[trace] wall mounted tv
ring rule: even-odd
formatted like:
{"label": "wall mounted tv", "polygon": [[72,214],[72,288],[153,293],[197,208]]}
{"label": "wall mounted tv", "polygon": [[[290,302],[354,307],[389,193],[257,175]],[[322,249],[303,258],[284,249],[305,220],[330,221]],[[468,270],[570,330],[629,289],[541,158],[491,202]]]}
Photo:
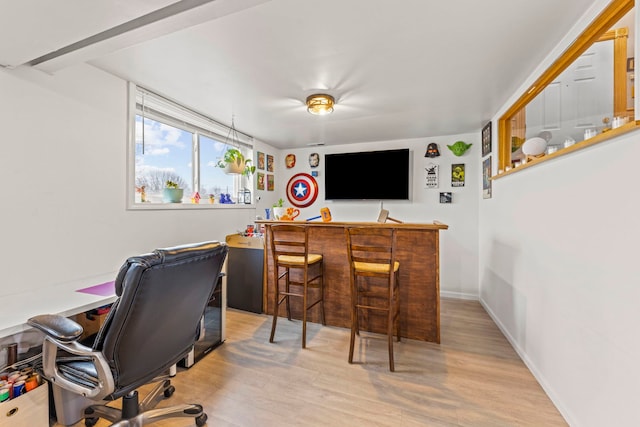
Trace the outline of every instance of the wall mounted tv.
{"label": "wall mounted tv", "polygon": [[325,200],[409,200],[410,176],[410,149],[397,149],[392,150],[346,153],[326,154],[324,164]]}

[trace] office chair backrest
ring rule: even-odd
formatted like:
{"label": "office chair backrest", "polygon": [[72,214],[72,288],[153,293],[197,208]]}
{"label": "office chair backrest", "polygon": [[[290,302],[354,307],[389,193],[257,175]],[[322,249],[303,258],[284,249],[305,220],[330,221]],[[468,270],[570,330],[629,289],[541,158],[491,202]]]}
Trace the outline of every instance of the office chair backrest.
{"label": "office chair backrest", "polygon": [[115,282],[116,292],[119,297],[112,307],[110,314],[94,341],[94,349],[101,351],[109,363],[114,375],[116,392],[110,397],[117,398],[158,376],[183,358],[193,346],[200,321],[218,280],[228,249],[224,243],[213,242],[195,244],[157,250],[150,254],[129,258],[120,270]]}

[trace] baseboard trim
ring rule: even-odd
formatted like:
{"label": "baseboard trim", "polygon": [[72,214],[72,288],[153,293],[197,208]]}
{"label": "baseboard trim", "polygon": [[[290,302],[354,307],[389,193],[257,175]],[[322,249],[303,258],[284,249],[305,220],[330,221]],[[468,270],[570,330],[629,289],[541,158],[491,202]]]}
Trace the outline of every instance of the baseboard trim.
{"label": "baseboard trim", "polygon": [[478,301],[480,297],[476,294],[462,293],[463,292],[442,291],[441,289],[440,293],[440,297],[445,298],[457,299]]}
{"label": "baseboard trim", "polygon": [[495,314],[482,298],[478,298],[479,302],[500,330],[509,342],[526,366],[543,389],[549,398],[556,407],[562,416],[569,425],[577,425],[577,424],[566,407],[562,403],[562,401],[554,390],[533,362],[529,358],[527,354],[518,344],[516,340],[512,337],[496,315]]}

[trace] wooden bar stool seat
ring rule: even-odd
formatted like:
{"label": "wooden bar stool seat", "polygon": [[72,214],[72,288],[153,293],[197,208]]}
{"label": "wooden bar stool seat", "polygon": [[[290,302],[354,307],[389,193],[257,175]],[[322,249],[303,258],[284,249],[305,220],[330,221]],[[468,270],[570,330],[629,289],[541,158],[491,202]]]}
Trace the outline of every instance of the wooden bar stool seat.
{"label": "wooden bar stool seat", "polygon": [[390,371],[394,371],[393,336],[395,328],[397,340],[401,341],[400,334],[399,309],[400,305],[399,294],[399,279],[400,264],[396,259],[395,253],[396,243],[396,230],[367,227],[348,227],[345,231],[347,240],[348,256],[350,270],[351,306],[351,331],[349,355],[349,363],[353,363],[355,336],[359,334],[359,321],[361,313],[367,311],[381,312],[386,315],[386,329],[388,342],[389,362]]}
{"label": "wooden bar stool seat", "polygon": [[[322,324],[325,325],[323,274],[323,255],[308,252],[308,227],[299,225],[279,224],[274,224],[267,227],[270,234],[271,251],[274,262],[274,303],[272,327],[269,341],[273,343],[275,334],[280,305],[284,302],[286,306],[287,318],[291,321],[291,314],[290,297],[302,298],[302,348],[306,348],[306,325],[309,310],[320,303]],[[309,304],[309,289],[317,289],[318,298]],[[291,286],[297,286],[297,291],[292,291]],[[296,269],[300,273],[296,275],[291,275]],[[281,284],[285,286],[281,291]]]}

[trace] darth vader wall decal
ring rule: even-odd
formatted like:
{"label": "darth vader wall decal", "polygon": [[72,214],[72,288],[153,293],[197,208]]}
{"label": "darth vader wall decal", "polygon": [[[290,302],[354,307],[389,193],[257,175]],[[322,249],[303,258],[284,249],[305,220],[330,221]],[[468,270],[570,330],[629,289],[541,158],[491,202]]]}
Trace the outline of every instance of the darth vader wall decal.
{"label": "darth vader wall decal", "polygon": [[432,158],[440,156],[439,150],[437,144],[435,143],[429,143],[424,157],[428,157]]}

